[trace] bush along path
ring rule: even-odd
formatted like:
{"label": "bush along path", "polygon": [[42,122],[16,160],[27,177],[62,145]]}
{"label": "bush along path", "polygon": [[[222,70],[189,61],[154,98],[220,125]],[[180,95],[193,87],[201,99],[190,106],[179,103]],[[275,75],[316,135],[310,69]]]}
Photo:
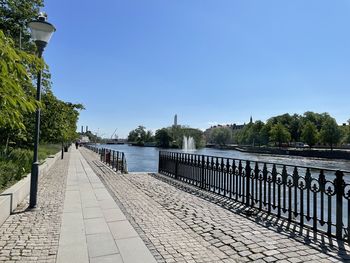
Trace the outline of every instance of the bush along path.
{"label": "bush along path", "polygon": [[[30,172],[33,159],[33,149],[28,149],[17,148],[9,150],[0,149],[0,193],[23,178]],[[61,146],[56,144],[48,144],[44,145],[40,145],[39,150],[39,160],[43,161],[48,157],[57,153],[61,150]]]}

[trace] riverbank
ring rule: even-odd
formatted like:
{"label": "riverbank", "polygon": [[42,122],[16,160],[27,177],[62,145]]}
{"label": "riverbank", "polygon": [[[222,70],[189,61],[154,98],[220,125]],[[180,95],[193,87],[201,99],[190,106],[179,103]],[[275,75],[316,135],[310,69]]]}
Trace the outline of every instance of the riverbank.
{"label": "riverbank", "polygon": [[310,149],[282,148],[260,147],[243,146],[231,145],[221,146],[207,145],[208,149],[209,148],[224,150],[236,150],[242,152],[250,153],[265,154],[281,155],[294,156],[330,159],[337,159],[350,160],[350,151],[342,150],[337,149],[332,151],[324,149]]}

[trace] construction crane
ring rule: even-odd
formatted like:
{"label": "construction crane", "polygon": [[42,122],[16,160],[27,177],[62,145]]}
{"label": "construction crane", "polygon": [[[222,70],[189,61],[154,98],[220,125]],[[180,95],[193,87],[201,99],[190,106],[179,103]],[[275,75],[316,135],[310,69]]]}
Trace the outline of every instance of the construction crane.
{"label": "construction crane", "polygon": [[117,130],[117,127],[112,134],[111,137],[111,139],[112,141],[113,137],[115,134]]}

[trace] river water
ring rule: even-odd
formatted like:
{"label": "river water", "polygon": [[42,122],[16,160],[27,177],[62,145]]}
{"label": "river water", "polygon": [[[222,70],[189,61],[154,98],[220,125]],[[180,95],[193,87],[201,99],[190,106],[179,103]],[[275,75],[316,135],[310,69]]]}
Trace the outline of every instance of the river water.
{"label": "river water", "polygon": [[[232,150],[223,150],[208,148],[201,148],[190,153],[216,156],[221,157],[227,157],[237,159],[241,159],[254,161],[276,163],[297,166],[303,166],[337,170],[350,171],[350,161],[346,160],[332,160],[315,158],[311,158],[295,156],[284,156],[263,154],[249,153]],[[158,160],[159,148],[151,147],[144,147],[130,146],[125,144],[123,145],[98,145],[101,147],[124,152],[126,156],[128,171],[131,172],[156,172],[158,169]],[[183,152],[180,150],[176,150],[172,149],[169,151],[174,151]]]}

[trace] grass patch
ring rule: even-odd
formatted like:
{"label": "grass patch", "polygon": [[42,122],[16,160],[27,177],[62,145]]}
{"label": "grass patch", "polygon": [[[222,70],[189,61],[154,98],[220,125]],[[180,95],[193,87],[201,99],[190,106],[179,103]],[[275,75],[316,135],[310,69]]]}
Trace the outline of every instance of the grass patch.
{"label": "grass patch", "polygon": [[40,145],[39,148],[38,156],[40,161],[44,161],[45,159],[51,155],[53,155],[61,151],[61,145],[57,144],[47,144],[43,145]]}
{"label": "grass patch", "polygon": [[[33,149],[24,149],[18,148],[16,149],[11,149],[6,155],[2,150],[0,156],[0,193],[23,178],[26,174],[30,173],[33,160]],[[49,156],[55,154],[61,150],[61,146],[53,144],[47,144],[43,145],[40,145],[38,154],[39,160],[41,163]]]}

